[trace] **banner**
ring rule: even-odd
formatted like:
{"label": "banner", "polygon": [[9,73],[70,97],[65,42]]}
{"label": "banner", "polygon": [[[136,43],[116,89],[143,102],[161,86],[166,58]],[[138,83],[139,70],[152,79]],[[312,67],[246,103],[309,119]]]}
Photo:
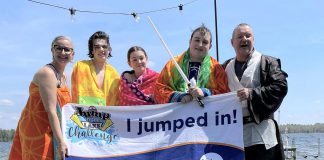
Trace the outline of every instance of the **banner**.
{"label": "banner", "polygon": [[174,103],[158,105],[132,106],[86,106],[74,104],[68,104],[63,107],[62,114],[62,128],[65,141],[68,147],[69,159],[90,159],[94,158],[98,159],[117,160],[187,160],[244,160],[243,130],[242,113],[241,106],[236,94],[232,93],[208,97],[203,100],[205,104],[204,108],[200,107],[195,100],[187,104],[178,103]]}

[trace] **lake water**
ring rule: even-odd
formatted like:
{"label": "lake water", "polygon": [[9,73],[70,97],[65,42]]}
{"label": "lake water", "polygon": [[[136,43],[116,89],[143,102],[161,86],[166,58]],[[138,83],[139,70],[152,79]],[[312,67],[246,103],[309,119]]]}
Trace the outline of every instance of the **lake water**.
{"label": "lake water", "polygon": [[10,150],[11,144],[11,142],[0,142],[0,160],[6,160],[8,159],[8,155]]}
{"label": "lake water", "polygon": [[[288,139],[288,146],[292,146],[297,148],[297,160],[305,160],[303,159],[312,160],[324,160],[324,133],[296,133],[292,134],[282,134],[282,137],[284,141],[284,144],[286,144]],[[9,151],[11,146],[11,142],[0,142],[0,160],[7,160],[8,158]],[[319,151],[320,153],[319,157],[315,158],[317,156]]]}
{"label": "lake water", "polygon": [[[297,149],[297,160],[301,160],[305,159],[310,160],[312,159],[317,160],[324,160],[324,133],[295,133],[293,134],[282,134],[282,136],[285,146],[287,143],[287,137],[288,139],[288,145],[292,147],[296,147]],[[320,156],[318,157],[316,159],[316,156]],[[320,154],[320,155],[317,154],[321,153]]]}

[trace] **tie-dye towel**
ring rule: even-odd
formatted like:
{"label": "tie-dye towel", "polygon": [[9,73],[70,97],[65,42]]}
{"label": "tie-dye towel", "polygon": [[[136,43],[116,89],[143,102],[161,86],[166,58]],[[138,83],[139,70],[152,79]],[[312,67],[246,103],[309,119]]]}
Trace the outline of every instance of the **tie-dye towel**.
{"label": "tie-dye towel", "polygon": [[110,64],[106,64],[105,70],[104,83],[104,87],[102,88],[99,87],[97,81],[98,83],[97,77],[96,70],[92,60],[83,60],[85,61],[80,61],[75,64],[73,69],[72,76],[72,102],[75,103],[87,105],[111,106],[116,105],[118,98],[117,94],[118,90],[119,82],[119,74]]}
{"label": "tie-dye towel", "polygon": [[[129,82],[122,76],[121,81],[120,79],[119,104],[121,106],[140,105],[144,105],[155,104],[153,96],[154,89],[156,82],[157,77],[158,78],[159,74],[151,69],[147,68],[146,73],[142,75],[135,81],[133,83]],[[131,71],[132,74],[135,71]]]}
{"label": "tie-dye towel", "polygon": [[[155,99],[158,103],[162,103],[179,102],[186,93],[188,88],[187,85],[174,65],[173,61],[169,60],[161,72],[159,77],[157,81],[154,93]],[[213,58],[207,53],[207,54],[201,64],[199,73],[197,77],[197,87],[201,88],[205,96],[215,95],[217,94],[229,92],[228,84],[226,74],[224,70],[220,64]],[[189,49],[181,55],[175,57],[177,62],[183,71],[188,78],[188,67],[190,58],[189,55]]]}

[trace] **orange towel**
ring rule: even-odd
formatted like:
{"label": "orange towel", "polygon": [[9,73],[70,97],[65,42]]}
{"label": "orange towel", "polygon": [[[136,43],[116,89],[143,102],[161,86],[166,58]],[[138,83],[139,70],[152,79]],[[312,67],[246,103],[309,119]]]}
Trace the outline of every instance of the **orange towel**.
{"label": "orange towel", "polygon": [[[49,122],[48,117],[42,102],[41,99],[38,86],[31,82],[29,89],[29,98],[27,103],[21,115],[13,141],[13,142],[9,156],[9,160],[22,160],[32,159],[45,160],[54,159],[54,153],[52,137],[52,131]],[[61,107],[66,103],[70,102],[70,97],[69,92],[67,87],[62,88],[58,88],[57,94],[58,102]]]}

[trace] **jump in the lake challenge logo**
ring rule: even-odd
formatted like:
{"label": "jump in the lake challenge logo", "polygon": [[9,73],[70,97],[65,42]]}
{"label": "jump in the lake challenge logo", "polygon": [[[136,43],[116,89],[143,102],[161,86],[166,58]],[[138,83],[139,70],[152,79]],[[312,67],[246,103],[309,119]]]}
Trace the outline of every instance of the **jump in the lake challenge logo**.
{"label": "jump in the lake challenge logo", "polygon": [[86,141],[90,140],[95,142],[99,145],[109,144],[117,142],[119,138],[117,134],[115,134],[116,131],[113,124],[114,124],[109,113],[105,112],[99,112],[95,106],[85,107],[79,106],[75,106],[74,109],[75,111],[70,118],[71,122],[67,124],[67,131],[68,139],[71,139],[72,143],[77,143],[82,141]]}

